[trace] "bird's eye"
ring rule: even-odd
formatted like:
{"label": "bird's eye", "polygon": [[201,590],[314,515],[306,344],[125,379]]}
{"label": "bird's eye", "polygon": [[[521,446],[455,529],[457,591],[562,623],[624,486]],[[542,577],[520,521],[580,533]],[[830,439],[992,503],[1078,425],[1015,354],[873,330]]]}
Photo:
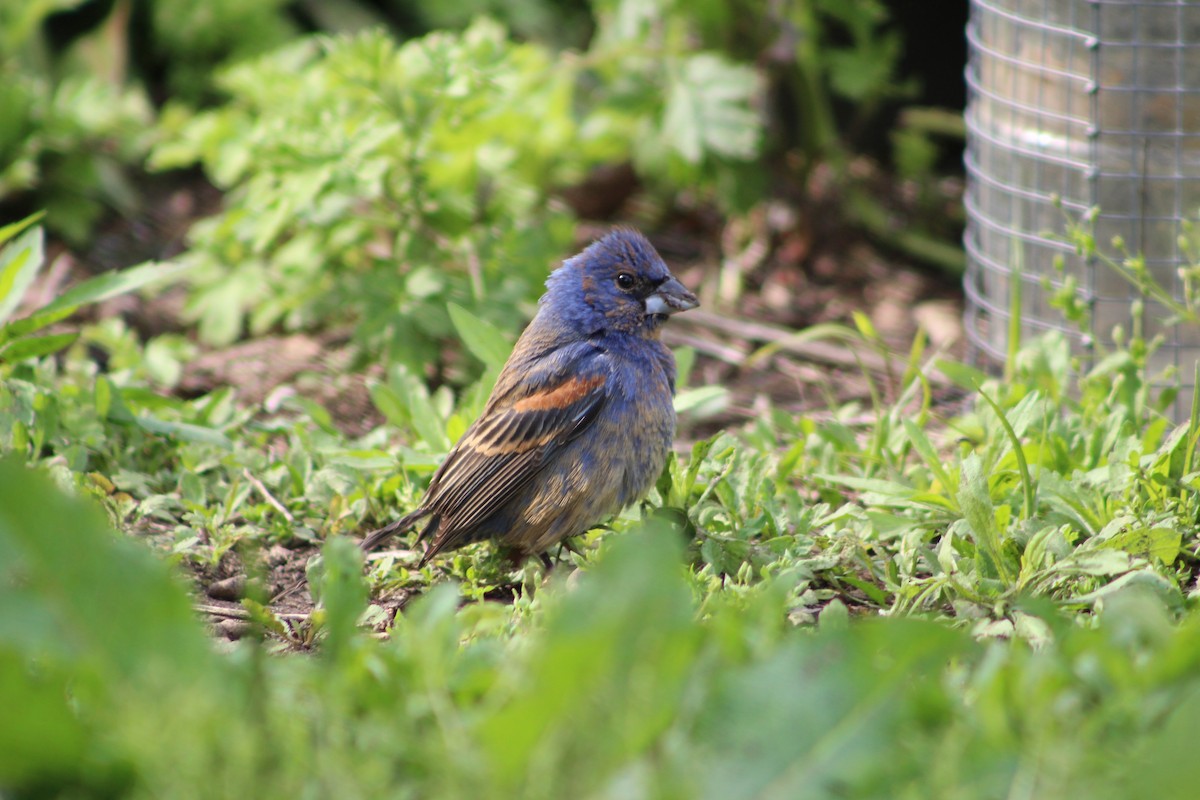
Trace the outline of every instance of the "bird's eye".
{"label": "bird's eye", "polygon": [[636,281],[633,275],[627,272],[620,272],[616,278],[616,282],[619,288],[623,290],[631,290],[635,285]]}

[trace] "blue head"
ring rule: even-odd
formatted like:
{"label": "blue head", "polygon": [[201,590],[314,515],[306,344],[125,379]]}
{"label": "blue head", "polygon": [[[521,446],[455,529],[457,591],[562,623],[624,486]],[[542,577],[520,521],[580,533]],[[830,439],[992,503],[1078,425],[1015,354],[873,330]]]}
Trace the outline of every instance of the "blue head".
{"label": "blue head", "polygon": [[613,231],[567,261],[549,277],[546,284],[548,290],[540,302],[583,335],[590,335],[610,331],[647,336],[656,335],[659,328],[670,314],[694,308],[699,304],[697,298],[674,277],[653,246],[643,235],[631,229],[622,228]]}

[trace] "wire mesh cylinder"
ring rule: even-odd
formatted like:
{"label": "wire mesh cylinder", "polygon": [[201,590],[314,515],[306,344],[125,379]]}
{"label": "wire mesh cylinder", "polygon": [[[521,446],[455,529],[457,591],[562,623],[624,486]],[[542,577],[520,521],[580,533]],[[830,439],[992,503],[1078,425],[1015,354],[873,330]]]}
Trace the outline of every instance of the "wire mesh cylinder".
{"label": "wire mesh cylinder", "polygon": [[[1079,354],[1090,357],[1110,346],[1115,325],[1131,331],[1131,302],[1141,294],[1120,273],[1100,261],[1079,256],[1066,238],[1067,225],[1098,207],[1093,231],[1100,251],[1121,259],[1110,243],[1119,236],[1130,254],[1143,254],[1150,273],[1174,298],[1184,301],[1182,221],[1200,214],[1200,3],[1175,0],[972,0],[968,36],[967,250],[968,254],[966,328],[974,348],[992,361],[1005,359],[1014,313],[1018,313],[1022,339],[1049,330],[1062,330]],[[1200,325],[1177,322],[1166,304],[1145,300],[1144,336],[1165,336],[1151,366],[1162,382],[1182,386],[1173,410],[1178,419],[1190,408],[1195,363],[1200,359]],[[1088,313],[1082,323],[1068,318],[1050,299],[1065,287]]]}

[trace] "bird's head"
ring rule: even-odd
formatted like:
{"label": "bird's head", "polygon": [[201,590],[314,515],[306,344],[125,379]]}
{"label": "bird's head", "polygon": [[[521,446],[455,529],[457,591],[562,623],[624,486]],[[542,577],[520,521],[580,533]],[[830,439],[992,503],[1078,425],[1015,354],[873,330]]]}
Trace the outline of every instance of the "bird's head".
{"label": "bird's head", "polygon": [[568,260],[547,279],[548,290],[540,302],[582,332],[589,335],[603,331],[612,331],[653,336],[669,315],[697,307],[699,303],[696,297],[674,277],[653,246],[642,234],[630,229],[617,229],[594,243],[581,253]]}

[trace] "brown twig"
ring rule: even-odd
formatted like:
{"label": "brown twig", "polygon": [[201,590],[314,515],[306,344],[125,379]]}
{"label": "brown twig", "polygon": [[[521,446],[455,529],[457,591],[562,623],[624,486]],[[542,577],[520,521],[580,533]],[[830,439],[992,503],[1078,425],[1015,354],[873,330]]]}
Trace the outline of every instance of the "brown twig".
{"label": "brown twig", "polygon": [[672,328],[666,328],[663,333],[663,339],[669,346],[688,346],[700,353],[732,365],[739,366],[743,364],[748,354],[745,349],[728,344],[719,343],[706,338]]}
{"label": "brown twig", "polygon": [[294,517],[279,500],[274,497],[267,489],[262,482],[251,473],[248,468],[243,468],[243,475],[252,486],[262,495],[264,499],[282,515],[289,524],[294,524]]}
{"label": "brown twig", "polygon": [[[678,323],[707,329],[752,342],[764,342],[778,349],[809,360],[844,368],[865,369],[881,373],[888,373],[888,360],[880,353],[866,347],[852,349],[836,342],[802,339],[797,337],[800,332],[769,324],[730,318],[700,309],[679,317]],[[926,370],[926,377],[931,383],[941,386],[950,385],[948,379],[937,370]]]}
{"label": "brown twig", "polygon": [[[194,604],[195,611],[211,615],[242,620],[248,620],[252,618],[250,612],[241,607],[229,607],[204,604]],[[311,615],[307,613],[287,613],[271,612],[277,617],[282,620],[296,621],[307,620]]]}

